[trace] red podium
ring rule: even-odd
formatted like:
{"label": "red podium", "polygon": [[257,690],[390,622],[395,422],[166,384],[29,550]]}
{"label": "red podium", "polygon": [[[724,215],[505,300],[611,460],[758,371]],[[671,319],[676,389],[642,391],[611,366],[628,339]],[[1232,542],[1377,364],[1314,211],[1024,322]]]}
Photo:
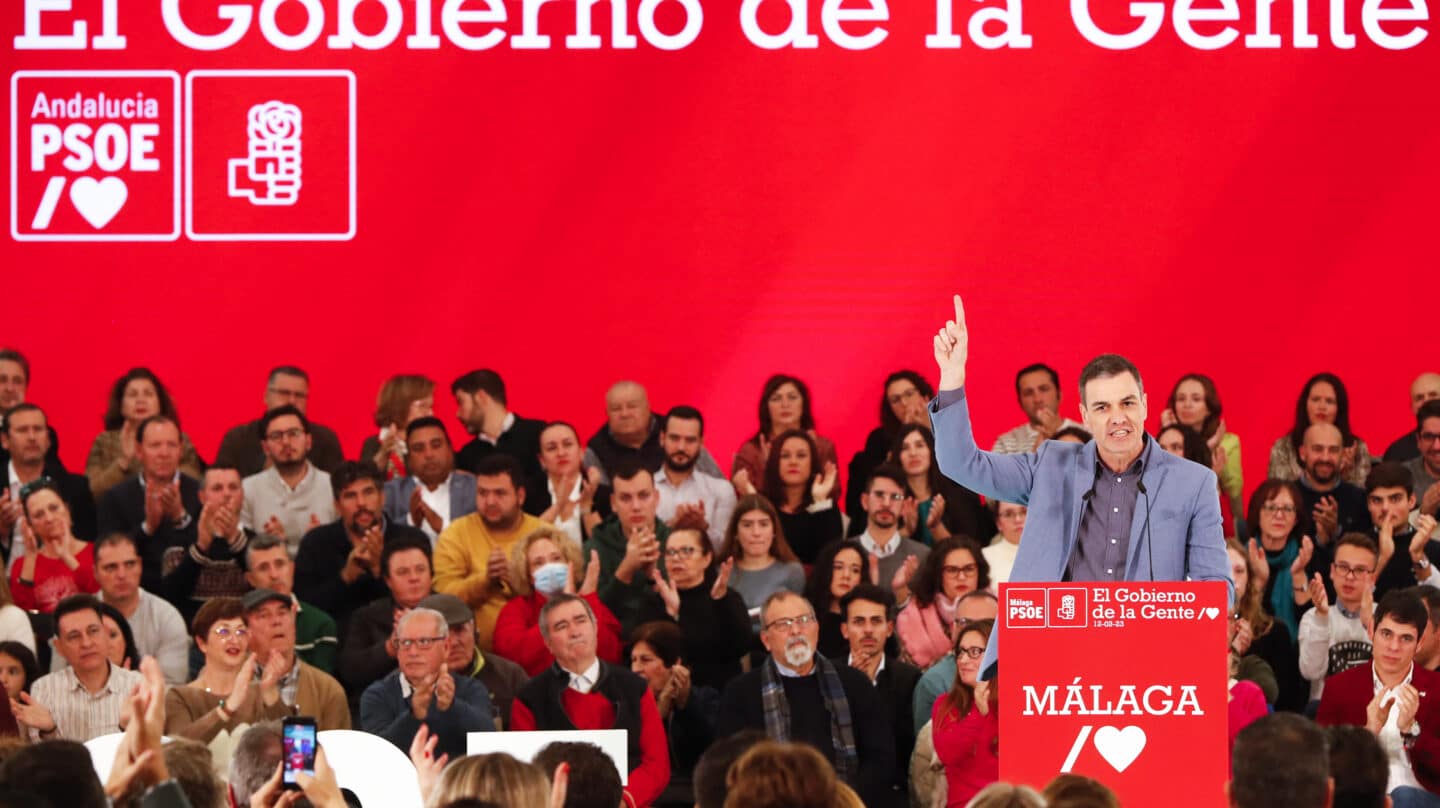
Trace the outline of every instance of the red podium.
{"label": "red podium", "polygon": [[1223,806],[1227,764],[1227,588],[1222,582],[1135,582],[1131,583],[1016,583],[1000,585],[999,645],[1000,775],[1004,781],[1042,787],[1059,773],[1070,772],[1095,778],[1115,790],[1124,806],[1178,808]]}

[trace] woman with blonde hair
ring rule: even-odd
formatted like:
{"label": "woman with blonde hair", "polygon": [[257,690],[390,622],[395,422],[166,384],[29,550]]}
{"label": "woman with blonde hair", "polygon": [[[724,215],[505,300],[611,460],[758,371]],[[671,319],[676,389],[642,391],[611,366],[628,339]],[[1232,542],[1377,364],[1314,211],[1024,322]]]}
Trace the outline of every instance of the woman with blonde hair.
{"label": "woman with blonde hair", "polygon": [[732,765],[727,776],[728,792],[723,808],[832,808],[837,804],[838,782],[832,766],[819,751],[808,744],[762,741],[751,748]]}
{"label": "woman with blonde hair", "polygon": [[462,799],[472,799],[510,808],[550,808],[551,785],[545,773],[535,765],[520,761],[505,753],[463,756],[445,768],[438,785],[428,801],[429,808],[441,808]]}
{"label": "woman with blonde hair", "polygon": [[390,377],[378,393],[374,422],[380,430],[378,436],[367,437],[361,448],[360,458],[369,460],[384,473],[387,480],[405,476],[406,428],[414,419],[434,415],[434,381],[424,376],[401,374]]}

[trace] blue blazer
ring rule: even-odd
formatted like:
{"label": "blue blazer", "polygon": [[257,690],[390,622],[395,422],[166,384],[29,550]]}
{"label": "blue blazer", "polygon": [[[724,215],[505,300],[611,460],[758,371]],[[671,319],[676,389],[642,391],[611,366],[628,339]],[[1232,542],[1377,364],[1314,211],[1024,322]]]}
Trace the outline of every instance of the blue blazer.
{"label": "blue blazer", "polygon": [[[410,499],[417,485],[415,478],[409,475],[387,481],[384,487],[384,513],[391,522],[410,526],[409,515],[409,507]],[[454,521],[477,510],[477,484],[475,475],[457,469],[452,472],[449,483],[451,513],[450,521]]]}
{"label": "blue blazer", "polygon": [[[940,472],[961,485],[984,496],[1028,506],[1028,516],[1009,582],[1062,582],[1075,550],[1085,497],[1095,479],[1097,449],[1093,440],[1082,445],[1046,440],[1035,453],[1004,455],[981,450],[974,440],[966,396],[962,388],[959,398],[942,407],[934,399],[929,406]],[[1223,533],[1216,475],[1212,470],[1150,446],[1143,478],[1149,495],[1149,533],[1144,530],[1147,506],[1143,494],[1137,502],[1132,522],[1125,581],[1150,580],[1152,556],[1155,581],[1225,581],[1233,591]],[[997,656],[997,636],[992,635],[982,667],[988,679]]]}

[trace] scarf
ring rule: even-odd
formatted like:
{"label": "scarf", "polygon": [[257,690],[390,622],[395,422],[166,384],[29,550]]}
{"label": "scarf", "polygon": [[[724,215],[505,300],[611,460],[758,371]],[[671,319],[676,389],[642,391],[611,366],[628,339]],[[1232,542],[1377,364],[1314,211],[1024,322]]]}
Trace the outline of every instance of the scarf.
{"label": "scarf", "polygon": [[937,612],[941,618],[947,630],[954,624],[958,600],[952,600],[948,598],[941,592],[937,592],[934,599],[934,604]]}
{"label": "scarf", "polygon": [[[1271,610],[1276,619],[1285,623],[1289,629],[1291,638],[1298,638],[1298,617],[1295,606],[1290,573],[1290,568],[1299,553],[1299,543],[1291,539],[1277,555],[1266,549],[1266,556],[1271,572],[1270,579],[1272,586],[1270,597]],[[1281,585],[1283,577],[1285,585]]]}
{"label": "scarf", "polygon": [[[815,671],[827,711],[831,718],[831,731],[834,747],[836,771],[841,780],[847,783],[855,783],[859,768],[858,756],[850,710],[837,670],[833,664],[817,653],[814,657]],[[761,692],[766,734],[772,739],[782,742],[787,741],[791,718],[782,679],[773,657],[762,666],[762,685]]]}

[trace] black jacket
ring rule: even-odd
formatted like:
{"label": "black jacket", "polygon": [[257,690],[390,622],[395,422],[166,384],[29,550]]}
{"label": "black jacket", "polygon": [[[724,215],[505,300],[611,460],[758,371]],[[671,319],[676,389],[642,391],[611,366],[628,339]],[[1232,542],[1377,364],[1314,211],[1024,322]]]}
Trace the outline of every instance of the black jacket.
{"label": "black jacket", "polygon": [[456,468],[474,473],[482,460],[494,452],[511,456],[519,464],[525,478],[526,498],[523,509],[534,516],[540,514],[549,506],[546,479],[539,463],[539,437],[545,426],[545,421],[520,417],[518,413],[510,429],[501,434],[495,445],[476,437],[458,450],[455,459]]}
{"label": "black jacket", "polygon": [[[346,632],[351,614],[373,601],[389,596],[388,587],[378,578],[364,572],[352,583],[346,584],[340,575],[354,546],[343,523],[338,520],[312,529],[302,537],[295,561],[294,593],[298,598],[317,607],[335,619],[341,636],[348,636]],[[403,536],[428,543],[428,537],[420,529],[385,520],[384,540],[387,544]]]}
{"label": "black jacket", "polygon": [[168,547],[187,547],[194,542],[201,505],[199,501],[199,481],[182,473],[178,479],[182,505],[186,516],[179,524],[165,519],[152,535],[144,532],[145,508],[145,491],[138,474],[129,477],[106,492],[99,503],[98,514],[98,535],[120,532],[134,536],[139,546],[142,563],[141,587],[152,592],[163,592],[163,557]]}
{"label": "black jacket", "polygon": [[883,670],[879,672],[875,684],[876,692],[884,709],[892,716],[896,765],[891,785],[895,790],[891,804],[898,806],[908,804],[909,763],[918,730],[914,725],[913,704],[913,694],[921,676],[921,671],[890,654],[886,654]]}
{"label": "black jacket", "polygon": [[[86,477],[70,473],[57,463],[52,464],[48,457],[41,474],[56,481],[62,499],[70,510],[74,535],[78,538],[91,542],[96,538],[97,524],[96,506]],[[11,483],[9,476],[9,459],[8,455],[0,459],[0,488],[8,488]]]}

